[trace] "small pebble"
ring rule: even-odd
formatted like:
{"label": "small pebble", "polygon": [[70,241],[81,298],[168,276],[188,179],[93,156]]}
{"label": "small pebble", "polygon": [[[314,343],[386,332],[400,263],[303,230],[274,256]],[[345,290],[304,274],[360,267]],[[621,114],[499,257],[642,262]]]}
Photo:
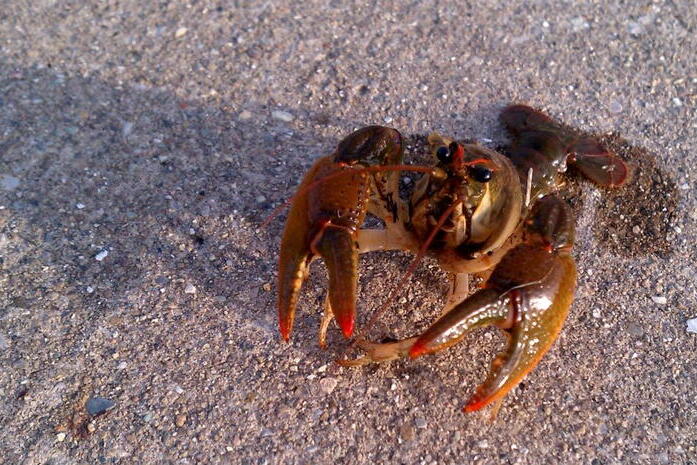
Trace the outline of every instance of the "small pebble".
{"label": "small pebble", "polygon": [[263,290],[268,292],[271,291],[272,287],[270,283],[266,283],[262,285]]}
{"label": "small pebble", "polygon": [[427,427],[427,424],[426,420],[422,417],[417,417],[415,420],[415,426],[420,429],[423,429]]}
{"label": "small pebble", "polygon": [[20,181],[18,178],[8,175],[3,175],[0,179],[0,186],[3,190],[10,191],[14,190],[20,185]]}
{"label": "small pebble", "polygon": [[675,97],[672,99],[673,105],[677,107],[681,107],[683,105],[681,99],[677,97]]}
{"label": "small pebble", "polygon": [[103,250],[101,251],[95,255],[95,259],[98,261],[101,261],[108,256],[108,252],[107,250]]}
{"label": "small pebble", "polygon": [[64,441],[66,437],[66,433],[61,432],[56,435],[56,438],[58,442],[62,442]]}
{"label": "small pebble", "polygon": [[618,101],[616,100],[612,100],[609,105],[609,111],[612,113],[617,114],[622,112],[623,108],[622,104]]}
{"label": "small pebble", "polygon": [[635,234],[640,234],[641,230],[641,228],[637,225],[635,225],[634,227],[633,225],[632,232]]}
{"label": "small pebble", "polygon": [[195,286],[193,284],[189,283],[187,283],[185,287],[184,292],[187,294],[195,294],[197,290]]}
{"label": "small pebble", "polygon": [[246,120],[251,119],[252,115],[252,113],[247,110],[243,110],[238,116],[238,119],[242,120]]}
{"label": "small pebble", "polygon": [[601,311],[598,309],[593,309],[592,314],[593,317],[596,318],[600,318],[601,316]]}
{"label": "small pebble", "polygon": [[188,29],[184,27],[180,27],[182,28],[177,29],[175,33],[175,38],[180,38],[184,36],[188,31]]}
{"label": "small pebble", "polygon": [[279,110],[274,110],[272,113],[272,117],[275,119],[286,122],[290,122],[294,120],[294,116],[290,113],[285,111]]}
{"label": "small pebble", "polygon": [[328,377],[320,380],[319,385],[320,383],[320,388],[323,392],[327,394],[331,394],[338,384],[338,380],[334,378]]}
{"label": "small pebble", "polygon": [[94,292],[94,288],[91,286],[87,286],[86,288],[86,292],[89,294],[93,293]]}
{"label": "small pebble", "polygon": [[134,127],[134,123],[128,121],[123,124],[122,131],[122,135],[124,138],[128,137],[131,133]]}
{"label": "small pebble", "polygon": [[266,201],[266,197],[262,195],[260,195],[256,197],[256,202],[258,203],[262,203]]}
{"label": "small pebble", "polygon": [[388,124],[389,124],[393,122],[393,118],[391,116],[387,116],[384,118],[384,122]]}
{"label": "small pebble", "polygon": [[667,298],[663,296],[652,296],[651,298],[653,302],[659,305],[663,305],[667,304]]}
{"label": "small pebble", "polygon": [[411,425],[405,424],[399,428],[400,435],[402,439],[406,441],[410,441],[414,439],[415,435],[415,433],[414,429]]}
{"label": "small pebble", "polygon": [[176,416],[175,423],[177,427],[183,427],[186,422],[187,418],[186,415],[182,414]]}
{"label": "small pebble", "polygon": [[100,397],[91,397],[87,402],[85,407],[88,413],[93,416],[99,415],[109,410],[115,406],[115,402],[109,399],[104,398]]}
{"label": "small pebble", "polygon": [[92,433],[96,431],[96,427],[94,423],[95,422],[90,422],[89,424],[88,422],[87,428],[88,432]]}
{"label": "small pebble", "polygon": [[627,29],[630,34],[635,35],[640,35],[644,30],[643,26],[639,23],[638,22],[630,21],[627,26]]}
{"label": "small pebble", "polygon": [[76,206],[77,209],[84,209],[85,207],[86,206],[82,203],[77,203]]}
{"label": "small pebble", "polygon": [[573,32],[579,32],[585,29],[589,29],[589,23],[582,17],[575,17],[577,18],[573,18],[570,22],[572,27]]}
{"label": "small pebble", "polygon": [[0,333],[0,350],[5,350],[9,348],[10,344],[9,345],[9,341],[7,338],[4,334]]}
{"label": "small pebble", "polygon": [[697,334],[697,318],[695,318],[687,320],[687,332],[690,333]]}

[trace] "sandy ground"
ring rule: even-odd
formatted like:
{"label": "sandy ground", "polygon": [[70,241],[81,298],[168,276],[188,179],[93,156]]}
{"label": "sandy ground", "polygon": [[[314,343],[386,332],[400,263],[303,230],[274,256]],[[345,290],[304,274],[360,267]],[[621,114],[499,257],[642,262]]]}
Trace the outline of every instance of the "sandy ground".
{"label": "sandy ground", "polygon": [[[697,317],[695,280],[697,123],[696,12],[688,1],[586,2],[385,2],[197,1],[187,2],[6,0],[0,19],[0,456],[2,464],[174,463],[254,464],[383,463],[408,464],[697,464],[697,335],[686,332],[686,320]],[[435,356],[357,369],[338,368],[333,362],[345,346],[336,328],[330,332],[330,348],[323,352],[315,343],[325,282],[322,264],[316,264],[302,300],[291,344],[280,343],[276,327],[274,282],[282,217],[265,230],[258,227],[265,214],[289,196],[314,159],[329,152],[343,135],[364,124],[389,124],[416,140],[433,129],[493,147],[506,142],[496,114],[509,102],[526,102],[577,128],[602,136],[634,166],[634,183],[615,193],[571,180],[568,195],[578,215],[577,259],[579,270],[577,296],[562,336],[540,365],[507,399],[493,424],[485,412],[466,415],[460,410],[504,342],[495,330],[477,332],[455,348]],[[374,338],[412,335],[434,319],[448,284],[433,261],[423,263],[401,301],[370,333]],[[362,257],[360,327],[408,266],[408,254],[382,253]],[[116,403],[109,412],[90,418],[84,401],[97,396]]]}

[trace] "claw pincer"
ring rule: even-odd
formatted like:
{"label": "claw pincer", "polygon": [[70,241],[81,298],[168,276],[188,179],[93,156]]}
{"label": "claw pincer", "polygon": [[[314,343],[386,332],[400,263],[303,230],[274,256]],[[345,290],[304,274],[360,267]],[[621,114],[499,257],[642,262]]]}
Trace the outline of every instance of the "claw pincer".
{"label": "claw pincer", "polygon": [[[354,329],[356,292],[358,273],[358,249],[356,241],[358,231],[365,218],[373,195],[390,195],[388,191],[396,185],[393,173],[387,175],[362,171],[362,167],[386,164],[395,165],[401,162],[403,151],[401,134],[394,129],[377,126],[370,126],[356,131],[341,141],[333,154],[319,159],[309,170],[292,201],[281,244],[278,281],[278,308],[280,332],[284,340],[289,340],[301,287],[307,276],[310,262],[318,256],[324,259],[329,274],[328,307],[346,337],[350,337]],[[376,185],[382,188],[380,194],[373,193]]]}
{"label": "claw pincer", "polygon": [[480,385],[465,407],[466,412],[477,410],[503,397],[513,388],[535,367],[557,338],[572,302],[576,279],[575,264],[569,252],[573,242],[573,223],[569,205],[551,194],[537,202],[524,226],[525,241],[508,252],[496,267],[483,289],[474,294],[443,316],[415,341],[409,352],[411,358],[444,349],[458,342],[471,330],[483,326],[494,325],[504,330],[508,337],[507,348],[495,358],[486,381]]}

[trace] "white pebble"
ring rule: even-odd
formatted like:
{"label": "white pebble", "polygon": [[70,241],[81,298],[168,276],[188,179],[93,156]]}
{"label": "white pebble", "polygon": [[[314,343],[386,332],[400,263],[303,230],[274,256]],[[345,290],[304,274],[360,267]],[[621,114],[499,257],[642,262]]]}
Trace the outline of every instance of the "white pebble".
{"label": "white pebble", "polygon": [[577,18],[573,18],[570,22],[572,26],[573,31],[576,32],[589,28],[589,23],[582,17],[575,17]]}
{"label": "white pebble", "polygon": [[617,100],[614,100],[610,102],[609,107],[609,111],[616,114],[622,112],[623,108],[622,104]]}
{"label": "white pebble", "polygon": [[7,175],[3,175],[0,179],[0,187],[4,190],[11,191],[17,188],[20,184],[20,180],[15,177]]}
{"label": "white pebble", "polygon": [[77,203],[76,206],[77,209],[84,209],[85,207],[86,206],[82,203]]}
{"label": "white pebble", "polygon": [[90,294],[94,292],[94,288],[91,286],[87,286],[86,290],[88,294]]}
{"label": "white pebble", "polygon": [[182,28],[177,29],[175,33],[175,38],[180,38],[184,36],[188,31],[188,29],[184,27],[180,27]]}
{"label": "white pebble", "polygon": [[189,283],[186,284],[184,291],[187,294],[195,294],[197,290],[195,286],[193,284]]}
{"label": "white pebble", "polygon": [[651,298],[653,302],[659,305],[663,305],[667,304],[667,298],[663,296],[652,296]]}
{"label": "white pebble", "polygon": [[328,377],[320,380],[319,385],[320,383],[320,388],[324,393],[328,394],[332,393],[338,384],[338,380],[334,378]]}
{"label": "white pebble", "polygon": [[627,29],[630,34],[635,35],[640,35],[644,30],[643,26],[637,22],[631,21],[627,24]]}
{"label": "white pebble", "polygon": [[673,105],[677,107],[681,107],[683,105],[681,99],[677,97],[675,97],[672,99]]}
{"label": "white pebble", "polygon": [[275,119],[280,120],[286,122],[290,122],[294,120],[294,116],[290,113],[285,111],[279,110],[274,110],[272,113],[272,117]]}
{"label": "white pebble", "polygon": [[243,110],[243,111],[239,113],[238,118],[241,120],[247,120],[251,118],[252,117],[252,113],[251,112],[247,110]]}
{"label": "white pebble", "polygon": [[384,118],[384,122],[388,124],[389,124],[393,122],[393,118],[391,116],[387,116]]}
{"label": "white pebble", "polygon": [[695,318],[687,320],[687,332],[690,333],[697,334],[697,318]]}
{"label": "white pebble", "polygon": [[98,261],[102,261],[104,259],[108,256],[108,252],[107,250],[103,250],[101,251],[95,255],[95,259]]}
{"label": "white pebble", "polygon": [[134,127],[134,123],[129,121],[127,121],[123,124],[122,131],[122,135],[124,138],[128,137],[131,133]]}
{"label": "white pebble", "polygon": [[592,314],[593,317],[595,318],[599,318],[601,317],[601,313],[599,309],[593,309]]}
{"label": "white pebble", "polygon": [[64,441],[66,437],[66,433],[60,432],[62,433],[58,433],[56,436],[57,441],[62,442]]}

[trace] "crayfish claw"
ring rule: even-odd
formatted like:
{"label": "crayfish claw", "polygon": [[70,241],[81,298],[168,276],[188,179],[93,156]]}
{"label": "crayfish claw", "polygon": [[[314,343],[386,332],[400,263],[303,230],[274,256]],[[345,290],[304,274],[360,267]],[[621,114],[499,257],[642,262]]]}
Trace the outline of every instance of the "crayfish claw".
{"label": "crayfish claw", "polygon": [[604,187],[617,187],[622,185],[626,182],[628,175],[628,167],[619,157],[603,148],[595,139],[589,138],[582,138],[575,143],[571,149],[572,154],[568,160],[569,164],[580,172],[586,177],[597,184]]}

